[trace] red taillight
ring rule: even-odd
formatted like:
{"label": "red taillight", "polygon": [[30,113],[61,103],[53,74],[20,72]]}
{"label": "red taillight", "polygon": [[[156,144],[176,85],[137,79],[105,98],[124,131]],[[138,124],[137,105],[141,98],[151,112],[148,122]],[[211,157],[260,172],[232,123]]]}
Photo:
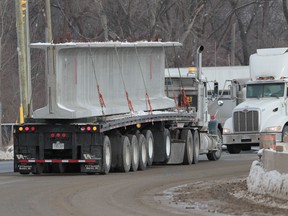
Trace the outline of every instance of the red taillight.
{"label": "red taillight", "polygon": [[27,132],[28,132],[30,128],[27,126],[23,129]]}
{"label": "red taillight", "polygon": [[91,131],[91,126],[87,126],[86,130],[89,131]]}
{"label": "red taillight", "polygon": [[81,126],[80,130],[83,131],[85,131],[85,126]]}
{"label": "red taillight", "polygon": [[66,138],[69,136],[65,133],[51,133],[50,136],[50,138],[54,139],[55,138]]}
{"label": "red taillight", "polygon": [[62,138],[66,138],[67,137],[66,133],[63,133],[61,134]]}
{"label": "red taillight", "polygon": [[211,120],[215,120],[215,116],[211,116]]}
{"label": "red taillight", "polygon": [[31,128],[31,131],[35,131],[36,129],[33,125]]}

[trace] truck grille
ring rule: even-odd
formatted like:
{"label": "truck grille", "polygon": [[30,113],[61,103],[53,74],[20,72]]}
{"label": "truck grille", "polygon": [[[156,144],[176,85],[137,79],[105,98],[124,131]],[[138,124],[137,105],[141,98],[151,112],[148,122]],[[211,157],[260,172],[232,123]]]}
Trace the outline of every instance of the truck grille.
{"label": "truck grille", "polygon": [[259,131],[259,115],[258,111],[252,110],[254,111],[238,111],[233,113],[233,120],[234,128],[234,132],[255,132]]}

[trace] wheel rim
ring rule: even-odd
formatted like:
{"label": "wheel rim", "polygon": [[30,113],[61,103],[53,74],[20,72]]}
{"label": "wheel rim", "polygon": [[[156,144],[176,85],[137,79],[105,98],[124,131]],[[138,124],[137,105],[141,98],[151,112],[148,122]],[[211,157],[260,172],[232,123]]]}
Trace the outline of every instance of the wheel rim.
{"label": "wheel rim", "polygon": [[193,151],[193,143],[192,136],[189,135],[187,142],[187,157],[189,157],[189,162],[190,160],[189,164],[192,162],[193,158],[193,153],[192,155]]}
{"label": "wheel rim", "polygon": [[110,168],[111,158],[111,149],[109,145],[106,145],[105,148],[105,162],[108,168],[109,166]]}
{"label": "wheel rim", "polygon": [[135,163],[136,165],[139,160],[138,149],[137,149],[135,144],[134,143],[133,154],[133,159],[134,165]]}
{"label": "wheel rim", "polygon": [[169,157],[170,156],[171,148],[171,143],[170,138],[168,135],[166,138],[166,156]]}
{"label": "wheel rim", "polygon": [[131,163],[130,152],[130,148],[129,150],[128,145],[126,145],[125,148],[125,161],[126,165],[129,165]]}
{"label": "wheel rim", "polygon": [[220,131],[218,129],[218,133],[217,146],[218,150],[215,152],[215,156],[218,158],[220,158],[222,151],[222,136]]}
{"label": "wheel rim", "polygon": [[141,150],[142,160],[143,164],[146,164],[147,159],[146,154],[147,154],[145,145],[143,142],[141,146]]}
{"label": "wheel rim", "polygon": [[153,152],[153,141],[151,137],[150,137],[148,141],[148,154],[149,158],[152,158]]}
{"label": "wheel rim", "polygon": [[288,128],[286,127],[285,127],[283,132],[282,139],[283,142],[288,142]]}
{"label": "wheel rim", "polygon": [[195,142],[194,143],[195,147],[194,152],[195,150],[195,156],[198,157],[199,155],[199,135],[197,131],[194,132]]}

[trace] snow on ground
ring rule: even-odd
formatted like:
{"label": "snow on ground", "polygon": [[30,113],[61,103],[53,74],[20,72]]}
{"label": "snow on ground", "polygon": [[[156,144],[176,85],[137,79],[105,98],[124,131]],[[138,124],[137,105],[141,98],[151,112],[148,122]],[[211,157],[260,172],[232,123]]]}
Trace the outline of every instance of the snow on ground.
{"label": "snow on ground", "polygon": [[10,147],[5,151],[0,150],[0,160],[13,160],[13,156],[14,152],[13,146]]}
{"label": "snow on ground", "polygon": [[286,199],[288,200],[288,174],[281,174],[277,171],[276,170],[270,171],[269,172],[265,171],[260,161],[253,161],[250,171],[249,175],[247,178],[247,183],[248,191],[252,193],[261,194],[265,195],[266,194],[279,198]]}

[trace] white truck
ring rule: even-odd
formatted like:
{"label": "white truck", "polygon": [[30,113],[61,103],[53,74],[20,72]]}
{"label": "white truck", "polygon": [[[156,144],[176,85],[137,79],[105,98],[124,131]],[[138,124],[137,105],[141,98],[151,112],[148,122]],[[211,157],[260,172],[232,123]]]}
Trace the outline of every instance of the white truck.
{"label": "white truck", "polygon": [[[107,174],[111,170],[126,172],[130,171],[143,170],[149,165],[156,163],[187,164],[197,163],[200,154],[206,154],[209,160],[217,160],[221,157],[222,145],[221,133],[222,129],[216,120],[211,121],[207,109],[207,92],[206,83],[198,76],[188,80],[177,78],[165,87],[164,81],[165,59],[165,48],[181,46],[178,42],[137,42],[133,43],[111,42],[99,43],[95,42],[79,43],[41,43],[31,44],[30,47],[41,49],[46,52],[48,65],[46,88],[47,105],[39,109],[33,111],[32,116],[26,118],[23,124],[14,125],[14,171],[23,174],[29,174],[77,172],[92,174],[96,173]],[[201,53],[204,47],[199,47],[198,52],[198,71],[201,71]],[[193,103],[189,102],[186,94],[193,98]],[[170,98],[165,95],[165,88],[169,91]]]}
{"label": "white truck", "polygon": [[231,118],[230,118],[225,122],[223,130],[223,144],[227,145],[228,152],[232,154],[239,154],[243,147],[258,146],[260,142],[260,134],[276,134],[276,141],[282,141],[287,139],[288,133],[288,90],[288,48],[272,48],[270,49],[258,49],[256,53],[250,56],[250,81],[247,82],[246,95],[245,101],[234,108]]}

